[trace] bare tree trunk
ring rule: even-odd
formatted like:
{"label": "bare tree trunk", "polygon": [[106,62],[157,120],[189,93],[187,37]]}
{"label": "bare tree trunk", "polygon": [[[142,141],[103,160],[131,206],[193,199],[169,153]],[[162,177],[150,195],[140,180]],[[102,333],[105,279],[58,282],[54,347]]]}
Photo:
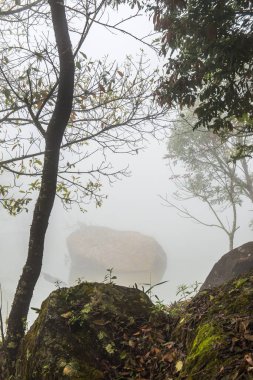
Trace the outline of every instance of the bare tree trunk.
{"label": "bare tree trunk", "polygon": [[243,159],[241,160],[243,169],[245,176],[246,186],[245,186],[247,194],[249,199],[253,202],[253,182],[249,172],[249,170],[247,162],[245,158],[241,158]]}
{"label": "bare tree trunk", "polygon": [[[56,191],[57,178],[60,147],[65,129],[67,125],[71,112],[72,108],[74,84],[74,60],[65,12],[63,0],[49,0],[60,64],[59,88],[55,108],[53,114],[48,126],[45,139],[46,145],[40,192],[35,206],[32,223],[31,227],[27,260],[17,286],[13,304],[10,313],[8,321],[7,332],[4,349],[5,349],[6,366],[9,375],[15,373],[15,362],[22,337],[24,336],[26,322],[33,291],[41,271],[43,256],[45,235],[47,230],[50,214],[53,207]],[[7,379],[6,373],[4,379]]]}
{"label": "bare tree trunk", "polygon": [[236,167],[234,165],[232,172],[230,172],[230,186],[229,184],[230,190],[229,192],[230,202],[232,206],[232,213],[233,217],[232,222],[232,226],[230,232],[228,233],[229,239],[229,250],[231,251],[234,247],[234,242],[235,234],[237,230],[240,227],[237,227],[237,205],[236,201],[235,178],[235,171]]}
{"label": "bare tree trunk", "polygon": [[233,250],[234,246],[234,232],[233,232],[229,234],[229,251]]}

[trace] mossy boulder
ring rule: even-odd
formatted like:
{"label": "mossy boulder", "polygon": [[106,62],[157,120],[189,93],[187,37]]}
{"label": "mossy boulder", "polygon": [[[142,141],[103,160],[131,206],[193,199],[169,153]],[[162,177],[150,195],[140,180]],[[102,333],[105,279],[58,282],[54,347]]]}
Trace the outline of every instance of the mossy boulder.
{"label": "mossy boulder", "polygon": [[[124,287],[111,284],[87,283],[83,283],[71,288],[63,288],[53,292],[43,303],[38,318],[23,340],[17,366],[17,373],[16,378],[22,380],[71,380],[134,379],[144,378],[164,380],[170,362],[164,360],[159,369],[157,364],[159,357],[158,353],[164,354],[167,348],[162,346],[167,342],[169,333],[166,328],[168,318],[165,314],[155,313],[155,317],[152,303],[147,295],[138,289]],[[163,349],[158,348],[159,344]]]}

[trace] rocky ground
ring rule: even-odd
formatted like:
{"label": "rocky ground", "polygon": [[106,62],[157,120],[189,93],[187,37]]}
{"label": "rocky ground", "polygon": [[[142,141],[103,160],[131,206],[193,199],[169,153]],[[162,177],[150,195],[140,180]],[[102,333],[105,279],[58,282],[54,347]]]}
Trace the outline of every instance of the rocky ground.
{"label": "rocky ground", "polygon": [[153,380],[185,379],[192,380],[224,379],[222,380],[253,379],[253,273],[246,276],[238,278],[220,287],[202,291],[191,300],[166,307],[160,304],[154,305],[146,294],[137,289],[118,286],[111,284],[83,283],[71,288],[63,288],[53,292],[42,305],[38,318],[24,339],[17,366],[17,379],[22,380],[118,380],[122,379]]}

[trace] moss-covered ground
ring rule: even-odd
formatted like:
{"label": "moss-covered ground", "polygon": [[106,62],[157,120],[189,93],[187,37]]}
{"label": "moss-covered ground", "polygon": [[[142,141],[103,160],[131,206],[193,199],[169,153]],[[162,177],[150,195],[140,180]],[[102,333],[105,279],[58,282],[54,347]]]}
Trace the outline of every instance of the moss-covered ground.
{"label": "moss-covered ground", "polygon": [[111,284],[83,283],[71,288],[63,288],[52,293],[42,305],[38,319],[27,334],[23,342],[17,366],[17,380],[119,380],[123,379],[160,380],[186,379],[191,380],[222,380],[253,379],[253,274],[248,274],[218,288],[202,291],[190,301],[180,303],[167,308],[155,307],[143,292],[136,289],[122,287]]}
{"label": "moss-covered ground", "polygon": [[201,292],[189,302],[180,318],[176,324],[172,334],[172,339],[182,344],[182,350],[185,355],[182,370],[179,375],[180,379],[198,380],[219,379],[227,380],[238,379],[253,379],[253,277],[251,273],[250,275],[236,279],[220,287],[209,290],[205,290]]}

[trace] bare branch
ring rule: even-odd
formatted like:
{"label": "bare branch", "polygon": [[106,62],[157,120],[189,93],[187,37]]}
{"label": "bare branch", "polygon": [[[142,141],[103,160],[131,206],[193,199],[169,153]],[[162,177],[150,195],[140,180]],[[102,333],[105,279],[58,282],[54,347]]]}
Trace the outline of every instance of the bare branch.
{"label": "bare branch", "polygon": [[43,0],[37,0],[30,4],[28,4],[24,6],[20,6],[20,7],[15,9],[15,6],[11,7],[13,8],[6,11],[1,11],[0,9],[0,17],[3,16],[8,16],[20,13],[27,10],[32,9],[32,7],[33,7],[41,3],[43,3]]}

